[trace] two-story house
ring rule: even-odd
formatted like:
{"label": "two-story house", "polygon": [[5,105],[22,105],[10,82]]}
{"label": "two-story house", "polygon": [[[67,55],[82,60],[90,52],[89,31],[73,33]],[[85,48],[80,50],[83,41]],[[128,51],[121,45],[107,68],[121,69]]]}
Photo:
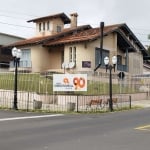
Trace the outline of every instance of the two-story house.
{"label": "two-story house", "polygon": [[[52,15],[34,19],[27,21],[30,22],[34,22],[36,25],[36,33],[35,37],[25,40],[11,44],[5,47],[10,48],[16,47],[22,50],[21,65],[24,69],[28,69],[32,72],[39,72],[50,71],[63,72],[65,68],[67,72],[81,73],[84,72],[92,72],[99,62],[100,56],[102,61],[101,67],[96,72],[100,72],[104,71],[104,64],[103,60],[105,56],[109,56],[110,58],[114,55],[118,56],[117,57],[117,71],[124,71],[131,74],[143,74],[143,56],[147,56],[147,53],[144,47],[127,25],[125,23],[106,26],[104,26],[103,31],[103,35],[101,35],[101,27],[93,28],[89,25],[77,26],[78,14],[76,13],[71,14],[69,18],[65,13],[60,13],[58,14]],[[103,45],[101,57],[99,54],[100,44],[103,37]],[[66,24],[70,24],[70,27],[65,27]]]}

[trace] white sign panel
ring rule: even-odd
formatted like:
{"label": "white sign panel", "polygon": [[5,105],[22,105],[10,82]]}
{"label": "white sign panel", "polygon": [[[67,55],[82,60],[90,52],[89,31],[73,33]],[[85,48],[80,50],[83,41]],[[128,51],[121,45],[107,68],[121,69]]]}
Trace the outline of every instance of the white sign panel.
{"label": "white sign panel", "polygon": [[87,91],[87,74],[53,74],[53,91]]}

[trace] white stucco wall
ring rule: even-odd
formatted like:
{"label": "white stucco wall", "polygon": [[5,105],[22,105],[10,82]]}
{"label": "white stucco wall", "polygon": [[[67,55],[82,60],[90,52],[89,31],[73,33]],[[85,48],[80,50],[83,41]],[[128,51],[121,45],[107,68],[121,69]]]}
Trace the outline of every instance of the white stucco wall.
{"label": "white stucco wall", "polygon": [[[96,47],[100,47],[100,39],[96,39],[98,40],[87,42],[82,42],[74,44],[66,44],[63,48],[63,46],[54,47],[52,48],[44,47],[40,45],[30,47],[31,51],[32,71],[33,72],[40,72],[48,70],[53,70],[57,71],[58,70],[63,72],[62,65],[63,59],[62,61],[63,55],[63,50],[64,52],[64,61],[65,63],[69,63],[69,51],[70,47],[76,47],[76,64],[75,68],[66,70],[69,72],[73,72],[72,71],[76,72],[93,71],[95,67],[95,49]],[[143,57],[141,53],[142,52],[135,52],[133,53],[129,53],[129,72],[133,74],[139,74],[143,72]],[[116,54],[122,55],[122,51],[117,47],[117,36],[114,32],[114,34],[109,34],[109,36],[105,36],[103,40],[103,49],[109,50],[110,52],[110,58],[114,55],[118,55]],[[90,61],[91,63],[91,68],[82,68],[82,61]],[[123,57],[123,64],[125,64],[125,57]],[[106,71],[103,69],[102,69],[102,70]]]}
{"label": "white stucco wall", "polygon": [[44,47],[37,45],[39,46],[35,46],[31,47],[31,53],[32,67],[32,71],[35,72],[40,72],[44,71],[49,70],[61,69],[62,60],[61,59],[62,52],[62,48],[58,49],[56,48],[50,49],[46,47]]}
{"label": "white stucco wall", "polygon": [[[44,20],[36,23],[36,36],[42,36],[51,35],[57,33],[57,26],[61,26],[61,30],[62,29],[64,28],[64,24],[62,20],[60,19],[62,18],[58,18],[54,19]],[[49,30],[47,30],[47,23],[49,20]],[[43,21],[45,24],[45,30],[43,30]],[[39,31],[39,25],[41,22],[41,31]]]}

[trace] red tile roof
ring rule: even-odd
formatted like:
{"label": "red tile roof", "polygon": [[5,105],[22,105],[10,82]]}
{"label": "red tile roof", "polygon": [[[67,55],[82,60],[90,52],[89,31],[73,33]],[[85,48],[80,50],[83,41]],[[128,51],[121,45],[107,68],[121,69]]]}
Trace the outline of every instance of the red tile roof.
{"label": "red tile roof", "polygon": [[76,28],[67,28],[65,29],[61,32],[53,35],[45,36],[36,37],[30,38],[29,39],[20,41],[6,46],[4,47],[10,47],[17,46],[15,47],[20,46],[35,45],[45,43],[43,42],[50,41],[56,39],[61,38],[65,36],[69,36],[67,35],[72,34],[75,32],[80,32],[80,31],[89,29],[92,27],[89,25],[82,25],[84,26],[79,26]]}
{"label": "red tile roof", "polygon": [[[89,41],[97,39],[99,36],[100,38],[100,28],[92,28],[90,29],[81,31],[77,33],[67,36],[65,36],[61,38],[55,40],[49,41],[48,41],[43,45],[46,46],[52,46],[61,44],[70,43],[74,43],[78,42]],[[114,31],[118,29],[121,25],[124,25],[122,24],[116,24],[118,25],[105,26],[104,29],[104,35]]]}
{"label": "red tile roof", "polygon": [[[85,25],[83,26],[79,26],[76,28],[69,28],[65,29],[61,32],[56,34],[47,36],[35,37],[25,40],[20,41],[6,46],[4,47],[12,47],[16,46],[17,47],[22,46],[26,46],[42,44],[44,46],[51,46],[63,44],[68,43],[72,43],[85,41],[89,41],[94,40],[100,36],[100,28],[93,28],[89,25]],[[117,25],[105,26],[104,29],[104,34],[107,34],[116,30],[120,28],[119,27],[123,25],[124,24],[115,24]]]}

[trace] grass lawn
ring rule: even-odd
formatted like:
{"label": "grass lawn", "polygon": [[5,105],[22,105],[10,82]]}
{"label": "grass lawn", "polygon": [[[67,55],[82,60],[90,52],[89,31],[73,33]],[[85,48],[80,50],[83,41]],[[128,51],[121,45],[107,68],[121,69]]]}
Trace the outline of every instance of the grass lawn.
{"label": "grass lawn", "polygon": [[[41,74],[22,73],[18,73],[18,90],[21,91],[26,91],[35,92],[43,94],[47,93],[48,94],[53,94],[53,82],[52,78],[47,78],[44,76],[39,75]],[[85,92],[67,92],[67,94],[74,94],[89,95],[94,95],[109,94],[109,85],[108,83],[104,83],[101,81],[88,81],[87,91]],[[0,89],[13,90],[14,88],[14,73],[0,73]],[[120,89],[121,91],[121,93],[132,93],[136,92],[135,88],[130,87],[132,86],[127,85],[121,86],[121,88],[119,84],[113,84],[112,87],[112,92],[115,94],[120,93]],[[56,93],[62,94],[66,94],[65,92],[58,92]]]}

